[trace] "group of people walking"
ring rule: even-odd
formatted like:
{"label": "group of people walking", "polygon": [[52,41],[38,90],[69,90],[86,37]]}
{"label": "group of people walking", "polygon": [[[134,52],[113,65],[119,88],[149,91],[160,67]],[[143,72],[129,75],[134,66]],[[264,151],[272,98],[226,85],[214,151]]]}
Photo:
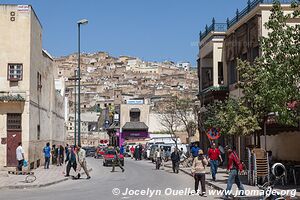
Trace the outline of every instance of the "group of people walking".
{"label": "group of people walking", "polygon": [[66,165],[66,177],[70,177],[70,171],[73,167],[75,174],[74,179],[79,179],[81,175],[80,170],[81,172],[81,168],[83,169],[88,179],[92,178],[91,177],[87,169],[86,157],[86,153],[84,149],[79,145],[74,146],[70,146],[67,144],[65,148],[61,145],[60,146],[59,144],[57,149],[55,145],[53,145],[51,150],[50,148],[50,143],[46,143],[46,145],[43,149],[44,156],[45,160],[44,168],[49,170],[50,160],[51,156],[52,158],[52,164],[59,166],[61,166],[64,162]]}
{"label": "group of people walking", "polygon": [[[56,146],[54,145],[50,149],[50,143],[48,142],[43,149],[44,159],[45,157],[44,167],[45,169],[49,169],[50,161],[52,157],[52,164],[55,165],[59,166],[63,164],[64,162],[66,165],[66,177],[70,176],[70,172],[71,168],[73,168],[75,172],[74,180],[75,179],[79,179],[81,175],[80,174],[81,168],[83,169],[88,179],[92,178],[91,177],[87,169],[86,157],[86,153],[84,149],[79,145],[75,146],[70,146],[67,144],[65,148],[61,145]],[[20,141],[16,150],[16,158],[18,162],[17,169],[18,172],[21,172],[23,167],[25,163],[25,153],[21,143]],[[65,160],[63,159],[66,158]]]}
{"label": "group of people walking", "polygon": [[129,150],[130,150],[131,159],[135,158],[133,159],[137,160],[142,160],[143,148],[143,147],[140,143],[139,145],[133,146],[131,146]]}
{"label": "group of people walking", "polygon": [[[218,148],[215,143],[212,143],[210,148],[208,150],[205,156],[203,150],[199,148],[197,144],[193,145],[190,150],[191,155],[193,160],[192,165],[191,172],[194,178],[195,184],[194,183],[195,190],[200,196],[206,197],[206,186],[205,182],[206,178],[206,169],[210,164],[210,170],[213,181],[216,181],[216,176],[218,171],[218,167],[224,163],[225,155],[225,151],[223,147],[219,145]],[[242,169],[240,160],[235,151],[234,147],[227,146],[226,149],[228,154],[227,169],[229,176],[227,183],[226,191],[224,194],[224,198],[228,198],[233,184],[236,183],[240,191],[241,195],[244,195],[244,188],[240,180],[239,173]],[[179,173],[179,166],[180,162],[183,152],[175,148],[171,155],[172,167],[174,173]],[[156,169],[160,169],[161,165],[164,167],[164,151],[162,147],[157,149],[155,153]],[[199,184],[201,184],[201,188],[199,191]]]}
{"label": "group of people walking", "polygon": [[[206,194],[205,177],[206,168],[210,163],[210,169],[213,181],[216,181],[216,175],[218,170],[219,162],[223,164],[224,158],[219,148],[217,148],[215,143],[212,143],[210,148],[208,150],[207,158],[201,149],[195,145],[192,149],[193,162],[191,171],[195,181],[195,191],[206,198]],[[235,147],[227,146],[228,160],[227,171],[229,175],[227,182],[227,186],[223,198],[228,198],[233,184],[236,183],[242,197],[244,194],[244,188],[240,180],[239,171],[243,170],[241,161],[237,155]],[[198,191],[199,185],[199,181],[201,184],[201,192]],[[224,148],[223,150],[225,155]]]}
{"label": "group of people walking", "polygon": [[[162,165],[163,169],[165,164],[164,164],[167,159],[165,158],[169,157],[168,152],[170,152],[170,150],[165,151],[161,145],[161,147],[156,149],[154,156],[154,158],[156,165],[156,169],[159,170]],[[175,148],[173,152],[172,152],[170,156],[172,163],[172,168],[174,173],[178,173],[179,171],[179,167],[180,161],[182,157],[184,154],[183,149],[179,150],[178,148]]]}

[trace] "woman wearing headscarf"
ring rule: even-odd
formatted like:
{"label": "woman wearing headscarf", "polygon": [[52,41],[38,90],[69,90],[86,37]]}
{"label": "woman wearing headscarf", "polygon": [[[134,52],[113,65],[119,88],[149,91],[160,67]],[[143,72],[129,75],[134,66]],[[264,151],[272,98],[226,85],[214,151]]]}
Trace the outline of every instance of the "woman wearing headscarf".
{"label": "woman wearing headscarf", "polygon": [[[195,180],[195,192],[202,196],[207,197],[206,193],[205,180],[205,169],[208,164],[208,162],[204,155],[202,150],[199,150],[198,152],[198,156],[194,158],[192,166],[192,173]],[[198,192],[199,182],[201,182],[201,193]]]}

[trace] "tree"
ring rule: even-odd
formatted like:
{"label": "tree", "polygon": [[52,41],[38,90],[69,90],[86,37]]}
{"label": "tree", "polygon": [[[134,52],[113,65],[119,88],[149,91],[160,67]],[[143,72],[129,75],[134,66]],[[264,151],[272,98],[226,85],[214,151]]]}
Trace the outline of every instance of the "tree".
{"label": "tree", "polygon": [[300,100],[300,93],[299,89],[300,77],[300,25],[288,25],[287,21],[292,21],[300,16],[299,5],[296,3],[292,3],[292,7],[294,8],[294,12],[285,15],[278,0],[274,2],[269,21],[264,25],[268,30],[268,37],[262,37],[260,42],[261,54],[252,64],[246,61],[238,60],[238,70],[242,81],[237,86],[243,89],[244,97],[241,98],[245,106],[246,104],[256,116],[261,124],[269,112],[275,112],[279,114],[277,121],[282,124],[291,125],[296,125],[299,119],[298,111],[290,109],[288,104]]}
{"label": "tree", "polygon": [[162,104],[161,103],[160,112],[161,112],[160,117],[160,122],[162,126],[163,126],[165,130],[164,131],[171,135],[172,140],[175,142],[176,148],[177,148],[178,139],[176,135],[176,131],[177,132],[180,125],[180,121],[177,116],[176,107],[176,101],[170,100],[168,101],[167,101]]}
{"label": "tree", "polygon": [[244,135],[249,135],[260,129],[259,124],[257,120],[257,116],[253,114],[251,110],[246,106],[238,99],[229,98],[223,102],[215,102],[207,106],[208,111],[206,113],[205,120],[204,124],[207,129],[212,128],[219,128],[222,135],[235,135],[239,136]]}
{"label": "tree", "polygon": [[186,133],[187,131],[188,137],[188,143],[191,143],[190,138],[195,135],[195,133],[197,129],[196,116],[194,112],[195,103],[194,102],[192,99],[179,99],[175,98],[174,100],[176,113],[178,118],[185,128]]}

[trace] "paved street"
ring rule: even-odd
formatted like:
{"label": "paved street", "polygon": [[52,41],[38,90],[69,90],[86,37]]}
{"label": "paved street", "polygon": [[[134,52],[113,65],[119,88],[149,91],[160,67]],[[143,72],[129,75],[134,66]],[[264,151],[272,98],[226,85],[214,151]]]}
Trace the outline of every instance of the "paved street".
{"label": "paved street", "polygon": [[[0,190],[0,199],[21,200],[39,200],[42,198],[43,200],[64,199],[81,200],[112,199],[110,200],[118,199],[197,199],[202,198],[198,196],[184,195],[168,195],[168,192],[172,192],[166,188],[170,188],[175,192],[178,190],[189,190],[185,188],[193,188],[193,179],[189,176],[183,173],[173,174],[169,168],[158,171],[154,169],[154,165],[147,161],[134,161],[128,158],[125,163],[125,171],[123,174],[119,168],[115,173],[110,173],[111,167],[102,167],[102,159],[96,160],[92,158],[88,160],[89,165],[93,168],[92,174],[92,179],[88,180],[84,179],[78,180],[70,180],[48,187],[36,189],[10,190]],[[157,190],[155,195],[154,193],[153,197],[149,198],[150,192],[146,196],[114,195],[112,193],[112,189],[118,188],[122,194],[125,192],[127,187],[130,190],[147,190],[148,188],[151,190]],[[208,197],[207,199],[220,199],[216,197]],[[157,191],[161,191],[160,195]]]}

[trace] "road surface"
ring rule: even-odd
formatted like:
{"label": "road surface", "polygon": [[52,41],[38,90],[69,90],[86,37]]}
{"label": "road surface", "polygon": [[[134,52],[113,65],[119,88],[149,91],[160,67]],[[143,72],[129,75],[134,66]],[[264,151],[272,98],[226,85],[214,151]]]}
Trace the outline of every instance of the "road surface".
{"label": "road surface", "polygon": [[165,170],[155,170],[155,166],[149,161],[136,161],[129,159],[125,159],[125,171],[123,174],[120,169],[116,167],[116,172],[111,173],[111,167],[106,167],[102,166],[102,159],[88,158],[88,165],[94,169],[91,173],[92,178],[90,180],[86,180],[84,174],[83,179],[77,180],[70,180],[48,187],[34,189],[12,190],[0,190],[0,200],[68,200],[112,200],[131,199],[135,200],[146,199],[161,200],[168,199],[172,200],[199,199],[220,199],[219,196],[209,196],[205,198],[198,195],[188,195],[194,188],[194,183],[193,178],[183,173],[175,174],[169,168],[165,168]]}

